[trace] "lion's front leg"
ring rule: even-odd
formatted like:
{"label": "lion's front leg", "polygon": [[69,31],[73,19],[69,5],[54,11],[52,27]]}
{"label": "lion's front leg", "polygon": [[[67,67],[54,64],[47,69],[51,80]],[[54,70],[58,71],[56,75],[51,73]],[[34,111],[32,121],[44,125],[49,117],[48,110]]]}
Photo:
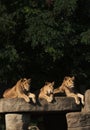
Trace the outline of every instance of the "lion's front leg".
{"label": "lion's front leg", "polygon": [[48,96],[48,102],[52,102],[54,98],[53,94],[50,94],[49,98]]}
{"label": "lion's front leg", "polygon": [[85,102],[84,99],[84,95],[83,95],[79,93],[77,93],[77,95],[81,100],[81,102],[84,106]]}
{"label": "lion's front leg", "polygon": [[48,96],[44,94],[43,95],[39,95],[39,98],[47,100],[47,102],[52,102],[53,100],[53,96]]}
{"label": "lion's front leg", "polygon": [[64,92],[61,87],[57,87],[59,88],[54,89],[54,94],[60,93],[64,93]]}
{"label": "lion's front leg", "polygon": [[76,104],[78,104],[79,106],[80,102],[79,99],[77,95],[73,93],[72,92],[69,96],[68,94],[68,97],[73,97],[75,100]]}
{"label": "lion's front leg", "polygon": [[24,94],[20,94],[19,97],[19,98],[23,98],[26,102],[30,102],[30,100],[28,96]]}
{"label": "lion's front leg", "polygon": [[33,103],[36,103],[36,98],[35,94],[31,93],[28,93],[28,97],[32,99]]}

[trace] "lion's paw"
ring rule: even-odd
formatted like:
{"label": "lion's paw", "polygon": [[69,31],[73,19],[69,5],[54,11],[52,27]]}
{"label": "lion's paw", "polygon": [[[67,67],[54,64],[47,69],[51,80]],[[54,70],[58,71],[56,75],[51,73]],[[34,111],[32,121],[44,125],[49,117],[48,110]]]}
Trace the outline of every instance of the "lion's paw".
{"label": "lion's paw", "polygon": [[31,101],[29,100],[31,99],[27,98],[24,100],[29,103]]}
{"label": "lion's paw", "polygon": [[79,100],[78,100],[76,100],[76,104],[78,104],[79,106],[80,102]]}
{"label": "lion's paw", "polygon": [[36,98],[32,98],[33,103],[36,103]]}
{"label": "lion's paw", "polygon": [[48,98],[47,100],[49,103],[52,102],[53,99],[52,98]]}

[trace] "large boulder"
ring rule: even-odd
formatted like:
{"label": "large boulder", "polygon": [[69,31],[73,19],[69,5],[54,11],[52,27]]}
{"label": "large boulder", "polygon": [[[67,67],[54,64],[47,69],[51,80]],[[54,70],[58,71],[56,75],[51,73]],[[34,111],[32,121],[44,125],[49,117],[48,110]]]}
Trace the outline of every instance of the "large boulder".
{"label": "large boulder", "polygon": [[24,114],[18,113],[13,113],[15,114],[9,113],[11,114],[7,114],[5,115],[5,119],[6,125],[5,123],[6,129],[7,130],[27,130],[28,127],[30,122],[30,115],[27,113],[22,113]]}
{"label": "large boulder", "polygon": [[72,112],[67,114],[66,114],[68,129],[69,130],[90,130],[90,113],[84,112]]}

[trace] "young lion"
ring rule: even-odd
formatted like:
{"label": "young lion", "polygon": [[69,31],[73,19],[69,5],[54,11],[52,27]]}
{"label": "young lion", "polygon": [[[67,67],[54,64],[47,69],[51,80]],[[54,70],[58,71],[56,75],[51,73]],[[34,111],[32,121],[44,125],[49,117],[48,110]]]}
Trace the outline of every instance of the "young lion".
{"label": "young lion", "polygon": [[75,100],[76,104],[80,104],[80,102],[79,97],[81,100],[81,102],[84,106],[84,96],[82,94],[73,92],[73,90],[72,90],[74,87],[74,81],[75,77],[70,77],[68,76],[64,78],[63,82],[60,87],[59,87],[55,89],[54,90],[54,94],[58,93],[62,92],[60,93],[65,93],[67,97],[73,97]]}
{"label": "young lion", "polygon": [[36,103],[35,95],[34,94],[29,92],[30,88],[30,85],[31,79],[28,79],[25,78],[21,79],[18,81],[17,82],[13,87],[6,90],[3,95],[4,98],[23,98],[26,102],[30,102],[30,97],[32,99],[33,103]]}
{"label": "young lion", "polygon": [[54,86],[54,82],[45,82],[44,88],[43,86],[40,90],[39,97],[39,99],[45,99],[49,102],[52,102],[54,97],[53,96],[54,87],[52,86]]}

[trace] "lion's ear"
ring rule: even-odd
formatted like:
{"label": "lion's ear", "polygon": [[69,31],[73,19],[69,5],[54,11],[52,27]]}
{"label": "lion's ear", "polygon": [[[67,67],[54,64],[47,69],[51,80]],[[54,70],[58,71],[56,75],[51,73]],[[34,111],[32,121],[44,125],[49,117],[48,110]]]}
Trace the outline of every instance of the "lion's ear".
{"label": "lion's ear", "polygon": [[72,80],[75,80],[75,76],[74,77],[73,75]]}
{"label": "lion's ear", "polygon": [[53,87],[55,83],[54,81],[50,84],[52,84]]}
{"label": "lion's ear", "polygon": [[22,78],[20,80],[22,83],[24,79]]}
{"label": "lion's ear", "polygon": [[29,77],[28,82],[29,83],[31,83],[31,79]]}
{"label": "lion's ear", "polygon": [[64,80],[67,80],[68,78],[68,76],[66,76],[65,75]]}
{"label": "lion's ear", "polygon": [[47,82],[46,80],[45,85],[47,85],[51,82]]}

